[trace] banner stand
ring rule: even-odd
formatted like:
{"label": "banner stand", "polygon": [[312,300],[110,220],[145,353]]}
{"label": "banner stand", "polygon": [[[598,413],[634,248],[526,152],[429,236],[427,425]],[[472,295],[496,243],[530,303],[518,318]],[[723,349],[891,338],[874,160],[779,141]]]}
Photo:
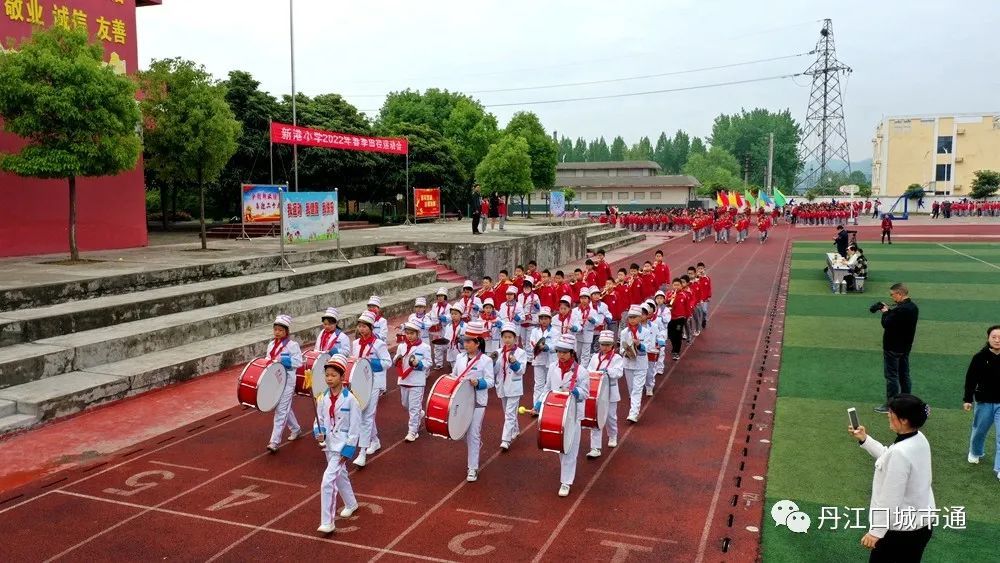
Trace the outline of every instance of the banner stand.
{"label": "banner stand", "polygon": [[[406,161],[405,166],[405,175],[406,179],[405,183],[406,203],[406,207],[404,212],[405,220],[402,226],[416,226],[415,208],[414,211],[414,220],[412,223],[409,218],[410,216],[409,212],[410,208],[409,204],[410,196],[410,190],[413,189],[409,184],[409,158],[408,153],[405,156]],[[415,200],[414,205],[415,207]]]}
{"label": "banner stand", "polygon": [[279,248],[281,265],[285,266],[280,270],[295,272],[287,260],[285,254],[285,239],[284,234],[285,230],[284,195],[284,191],[280,189],[279,194],[280,226],[279,233]]}
{"label": "banner stand", "polygon": [[[339,210],[338,208],[337,213],[336,234],[337,232],[337,246],[336,248],[338,257],[330,260],[336,262],[341,262],[352,263],[343,252],[341,248],[341,234],[339,226]],[[335,188],[334,191],[337,195],[336,197],[338,207],[340,202],[339,193],[339,188]]]}

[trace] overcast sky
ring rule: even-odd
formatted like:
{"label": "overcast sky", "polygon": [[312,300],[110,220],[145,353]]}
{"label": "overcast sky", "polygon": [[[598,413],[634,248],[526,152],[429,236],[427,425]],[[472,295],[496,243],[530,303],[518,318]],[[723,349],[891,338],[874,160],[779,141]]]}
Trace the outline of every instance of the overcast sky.
{"label": "overcast sky", "polygon": [[[1000,50],[995,43],[1000,7],[995,0],[877,2],[848,0],[817,2],[721,0],[630,0],[613,2],[584,0],[366,1],[295,0],[296,89],[308,95],[337,92],[374,117],[386,92],[398,89],[438,87],[467,92],[594,81],[682,71],[806,53],[814,49],[824,17],[833,19],[838,58],[854,71],[844,83],[845,109],[852,161],[870,158],[873,129],[884,115],[1000,111]],[[249,70],[272,94],[290,93],[288,2],[284,0],[164,0],[163,6],[138,9],[139,61],[144,68],[151,59],[179,56],[199,61],[220,79],[233,69]],[[802,123],[808,102],[810,79],[802,76],[753,83],[612,99],[488,108],[503,127],[515,111],[534,110],[548,130],[573,138],[623,135],[630,145],[641,136],[684,129],[693,135],[708,136],[714,116],[747,108],[787,109]],[[593,85],[472,94],[487,106],[690,87],[779,76],[805,71],[814,56],[796,57],[723,69]]]}

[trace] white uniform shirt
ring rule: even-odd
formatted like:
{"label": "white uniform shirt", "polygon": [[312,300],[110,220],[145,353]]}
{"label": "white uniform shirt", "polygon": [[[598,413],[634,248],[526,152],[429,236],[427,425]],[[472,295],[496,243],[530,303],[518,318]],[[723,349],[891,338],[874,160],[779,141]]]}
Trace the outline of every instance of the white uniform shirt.
{"label": "white uniform shirt", "polygon": [[651,332],[641,325],[637,325],[637,340],[632,334],[630,327],[626,325],[619,333],[620,347],[618,351],[624,355],[625,343],[635,338],[637,346],[636,359],[625,358],[625,369],[640,370],[644,370],[648,368],[648,364],[647,351],[652,349],[654,336]]}
{"label": "white uniform shirt", "polygon": [[317,336],[314,347],[314,351],[330,352],[332,350],[337,350],[331,353],[349,354],[351,347],[351,340],[349,336],[338,328],[333,332],[328,334],[325,330],[321,330]]}
{"label": "white uniform shirt", "polygon": [[500,322],[500,328],[504,328],[509,324],[519,328],[524,318],[524,311],[519,303],[516,299],[512,302],[506,301],[496,307],[497,312]]}
{"label": "white uniform shirt", "polygon": [[387,371],[391,365],[391,358],[386,343],[376,337],[371,345],[366,346],[363,356],[361,350],[361,339],[359,338],[352,343],[352,348],[351,357],[356,359],[365,358],[379,360],[382,370],[373,370],[373,378],[374,380],[373,391],[385,391],[387,387],[386,375]]}
{"label": "white uniform shirt", "polygon": [[[531,331],[528,340],[530,341],[525,345],[529,346],[532,352],[532,364],[536,366],[548,366],[555,357],[552,352],[555,342],[560,332],[550,324],[548,328],[544,330],[539,326],[534,327]],[[534,347],[537,342],[544,338],[544,344],[547,348],[538,354],[534,354]]]}
{"label": "white uniform shirt", "polygon": [[387,342],[388,336],[388,324],[386,319],[379,314],[376,314],[376,320],[373,328],[373,332],[376,336],[376,337],[384,342]]}
{"label": "white uniform shirt", "polygon": [[619,354],[616,350],[612,349],[610,355],[599,352],[592,355],[587,371],[602,371],[607,374],[610,387],[610,402],[620,402],[619,380],[622,376],[624,372],[624,357]]}
{"label": "white uniform shirt", "polygon": [[529,328],[537,325],[537,315],[541,307],[540,297],[533,291],[529,293],[522,292],[518,294],[517,301],[521,307],[523,314],[523,318],[522,325],[528,325],[524,328]]}
{"label": "white uniform shirt", "polygon": [[443,327],[450,321],[450,314],[449,312],[450,306],[445,299],[445,301],[440,303],[434,302],[428,309],[428,314],[433,318],[433,323],[429,330],[433,333],[439,333],[443,331]]}
{"label": "white uniform shirt", "polygon": [[592,342],[595,329],[597,324],[601,323],[603,319],[596,308],[588,304],[586,307],[582,306],[578,306],[574,309],[574,313],[579,317],[582,329],[577,335],[577,340],[585,343],[589,345]]}
{"label": "white uniform shirt", "polygon": [[[527,355],[524,349],[515,346],[512,350],[506,352],[502,349],[498,350],[498,358],[494,361],[495,385],[497,396],[501,398],[510,397],[519,397],[523,395],[523,377],[526,371],[528,362]],[[513,354],[517,365],[516,370],[508,359],[509,354]]]}
{"label": "white uniform shirt", "polygon": [[484,326],[489,332],[488,337],[484,338],[487,346],[486,352],[489,352],[495,350],[500,347],[500,340],[501,338],[499,324],[498,322],[499,318],[494,311],[490,318],[486,318],[485,313],[481,313],[479,319],[483,322]]}
{"label": "white uniform shirt", "polygon": [[[572,368],[564,374],[561,370],[557,360],[550,365],[548,373],[547,383],[550,391],[565,392],[572,392],[573,388],[577,389],[576,407],[577,421],[582,420],[584,415],[584,404],[589,395],[589,377],[586,369],[574,362]],[[575,385],[573,383],[574,373],[576,378]]]}
{"label": "white uniform shirt", "polygon": [[447,358],[448,362],[454,362],[463,349],[462,340],[465,330],[465,322],[460,320],[457,324],[450,320],[444,329],[444,338],[448,339]]}
{"label": "white uniform shirt", "polygon": [[[463,378],[461,384],[468,384],[465,380],[473,380],[477,382],[476,389],[476,408],[484,408],[488,400],[488,389],[493,388],[495,384],[494,373],[494,366],[491,358],[485,354],[480,354],[476,357],[470,359],[467,353],[463,350],[456,358],[452,371],[453,376]],[[468,367],[472,361],[476,362]]]}
{"label": "white uniform shirt", "polygon": [[[398,371],[397,384],[401,386],[422,387],[426,385],[426,380],[433,361],[429,344],[422,340],[414,346],[408,340],[397,347],[395,365]],[[416,357],[417,366],[411,366],[410,357]]]}
{"label": "white uniform shirt", "polygon": [[295,341],[288,338],[278,341],[273,339],[269,341],[267,349],[267,357],[272,359],[273,362],[280,362],[282,353],[288,353],[291,360],[291,367],[286,369],[286,377],[290,377],[294,382],[296,370],[303,365],[302,353],[299,344]]}
{"label": "white uniform shirt", "polygon": [[482,309],[482,301],[473,295],[467,298],[462,295],[456,302],[462,309],[462,320],[469,320]]}
{"label": "white uniform shirt", "polygon": [[[552,318],[552,325],[555,327],[558,334],[577,334],[582,330],[580,312],[578,308],[573,308],[566,319],[562,319],[561,314],[554,314]],[[576,331],[571,330],[575,327]]]}
{"label": "white uniform shirt", "polygon": [[409,315],[407,322],[412,322],[421,327],[420,333],[420,337],[424,342],[429,342],[430,334],[430,328],[437,322],[436,318],[426,312],[421,316],[414,312]]}
{"label": "white uniform shirt", "polygon": [[[907,531],[929,526],[928,517],[936,508],[932,485],[932,471],[930,446],[924,434],[918,431],[916,434],[888,446],[883,445],[869,435],[860,447],[876,458],[870,505],[871,528],[868,533],[881,539],[889,529]],[[912,508],[913,519],[898,517],[898,511],[907,511]]]}
{"label": "white uniform shirt", "polygon": [[[362,410],[357,399],[345,386],[336,396],[336,401],[332,404],[332,398],[329,388],[317,397],[317,420],[314,426],[314,431],[325,432],[325,447],[327,451],[351,458],[358,444],[362,419]],[[334,415],[331,418],[331,409]]]}
{"label": "white uniform shirt", "polygon": [[599,300],[596,304],[592,302],[592,306],[596,311],[598,317],[596,330],[603,330],[614,320],[607,305]]}

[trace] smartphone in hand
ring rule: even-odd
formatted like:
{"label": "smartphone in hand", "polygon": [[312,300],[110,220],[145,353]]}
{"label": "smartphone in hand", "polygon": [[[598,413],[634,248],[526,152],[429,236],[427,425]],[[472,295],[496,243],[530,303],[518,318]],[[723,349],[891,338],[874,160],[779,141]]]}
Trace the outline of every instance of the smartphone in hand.
{"label": "smartphone in hand", "polygon": [[851,427],[851,428],[856,429],[860,427],[858,415],[856,410],[853,406],[847,410]]}

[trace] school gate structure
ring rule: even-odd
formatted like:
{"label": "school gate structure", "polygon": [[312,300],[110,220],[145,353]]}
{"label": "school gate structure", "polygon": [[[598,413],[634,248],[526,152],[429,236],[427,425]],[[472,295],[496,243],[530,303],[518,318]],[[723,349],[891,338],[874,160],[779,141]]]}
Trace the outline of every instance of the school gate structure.
{"label": "school gate structure", "polygon": [[[136,13],[138,7],[162,4],[160,0],[5,0],[0,18],[0,36],[6,49],[8,38],[20,39],[29,36],[35,27],[50,27],[54,25],[87,29],[92,39],[104,45],[106,60],[121,72],[134,73],[138,67]],[[68,251],[68,184],[66,180],[38,180],[0,173],[0,201],[3,205],[5,218],[0,223],[0,257],[63,252]],[[116,176],[78,179],[77,237],[79,247],[82,251],[146,246],[147,239],[144,184],[141,160],[134,169]],[[0,152],[14,152],[24,144],[17,136],[0,132]]]}

